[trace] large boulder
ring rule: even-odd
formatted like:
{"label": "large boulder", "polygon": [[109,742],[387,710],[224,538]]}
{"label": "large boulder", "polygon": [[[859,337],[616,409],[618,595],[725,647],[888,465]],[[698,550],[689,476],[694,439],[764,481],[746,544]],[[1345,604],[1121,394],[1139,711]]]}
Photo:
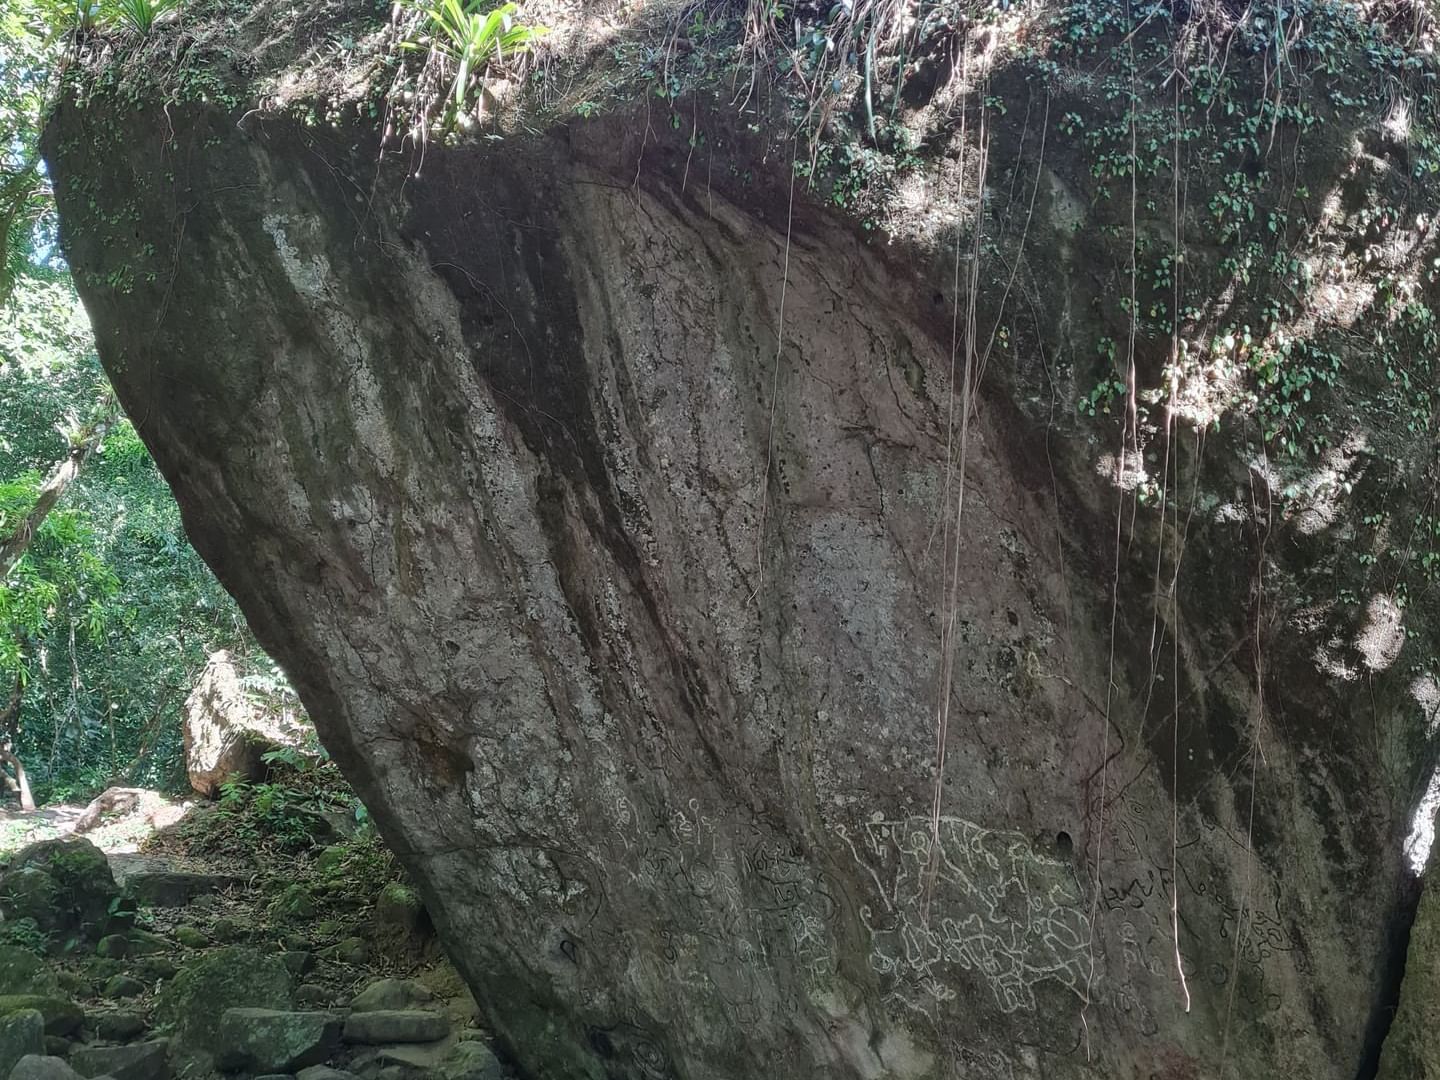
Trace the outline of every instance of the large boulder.
{"label": "large boulder", "polygon": [[98,937],[106,927],[119,892],[104,852],[86,839],[78,838],[40,841],[19,851],[0,876],[0,911],[7,920],[31,919],[59,947],[73,945],[78,939]]}
{"label": "large boulder", "polygon": [[[1400,840],[1429,777],[1440,637],[1436,518],[1436,55],[1401,3],[1038,3],[963,6],[789,3],[756,34],[806,31],[819,50],[769,48],[826,98],[811,109],[757,70],[742,113],[721,58],[767,52],[624,21],[669,5],[545,3],[545,11],[605,8],[604,33],[644,60],[542,82],[548,112],[500,134],[388,147],[334,41],[371,32],[369,4],[263,4],[233,23],[230,4],[189,4],[174,76],[129,77],[170,43],[80,48],[45,138],[66,252],[113,386],[180,502],[189,535],[291,677],[328,746],[399,856],[495,1033],[527,1074],[558,1080],[721,1077],[1258,1077],[1355,1078],[1389,1009],[1394,926],[1410,901]],[[660,69],[586,119],[552,91]],[[894,216],[844,217],[869,181]],[[652,91],[688,71],[704,82],[662,105]]]}
{"label": "large boulder", "polygon": [[256,779],[264,773],[263,755],[270,750],[297,742],[297,727],[246,691],[232,656],[226,649],[212,653],[202,675],[183,706],[183,742],[187,773],[192,788],[201,795],[214,798],[228,778]]}
{"label": "large boulder", "polygon": [[0,1077],[8,1077],[20,1060],[29,1055],[40,1056],[45,1055],[44,1032],[44,1021],[41,1014],[34,1010],[23,1010],[0,1018]]}
{"label": "large boulder", "polygon": [[289,1008],[291,992],[290,975],[278,957],[244,946],[228,946],[191,961],[164,987],[158,998],[156,1016],[172,1027],[175,1058],[203,1072],[227,1046],[222,1024],[226,1010],[240,1008],[283,1010]]}

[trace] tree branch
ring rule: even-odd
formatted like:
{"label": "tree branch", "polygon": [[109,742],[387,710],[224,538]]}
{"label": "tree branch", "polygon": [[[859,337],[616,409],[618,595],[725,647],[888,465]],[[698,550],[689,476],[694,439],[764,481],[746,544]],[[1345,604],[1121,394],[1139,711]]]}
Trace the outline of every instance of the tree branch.
{"label": "tree branch", "polygon": [[46,518],[114,424],[118,414],[112,404],[101,418],[86,425],[72,438],[69,453],[55,468],[42,487],[34,506],[11,534],[0,540],[0,581],[4,580],[28,548]]}

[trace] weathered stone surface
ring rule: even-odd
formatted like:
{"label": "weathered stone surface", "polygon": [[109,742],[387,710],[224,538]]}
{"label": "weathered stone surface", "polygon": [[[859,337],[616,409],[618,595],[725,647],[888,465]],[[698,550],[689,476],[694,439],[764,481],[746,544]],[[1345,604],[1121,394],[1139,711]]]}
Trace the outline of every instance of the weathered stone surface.
{"label": "weathered stone surface", "polygon": [[44,1019],[38,1011],[32,1009],[20,1011],[0,1018],[0,1076],[8,1076],[21,1059],[27,1056],[44,1056]]}
{"label": "weathered stone surface", "polygon": [[317,1012],[297,1012],[251,1008],[232,1008],[225,1011],[217,1034],[217,1062],[227,1070],[246,1069],[259,1072],[291,1072],[324,1062],[340,1043],[341,1019],[338,1014]]}
{"label": "weathered stone surface", "polygon": [[[1199,426],[1129,455],[1116,434],[1074,421],[1098,341],[1127,337],[1107,316],[1138,258],[1096,190],[1083,163],[1042,162],[1027,116],[1036,91],[1021,71],[993,89],[1010,103],[993,134],[997,176],[974,201],[993,230],[977,236],[964,206],[921,209],[932,243],[871,247],[793,184],[793,125],[736,119],[731,101],[698,100],[679,134],[639,113],[451,149],[430,146],[421,179],[384,168],[371,130],[317,133],[275,112],[178,111],[97,100],[60,108],[47,141],[67,245],[109,375],[181,502],[189,533],[293,679],[326,742],[395,846],[494,1029],[531,1073],[553,1080],[744,1077],[1117,1076],[1355,1077],[1388,972],[1388,923],[1403,900],[1401,851],[1424,736],[1409,663],[1355,645],[1365,617],[1321,601],[1340,580],[1307,575],[1351,535],[1328,527],[1308,534],[1278,507],[1288,481],[1262,453],[1250,414],[1203,438]],[[950,252],[988,282],[1005,268],[979,255],[1026,214],[1032,176],[1038,204],[1026,251],[1007,233],[1024,314],[987,295],[967,319]],[[1421,476],[1433,449],[1383,440],[1323,483],[1389,493],[1388,468]],[[1346,205],[1345,178],[1360,131],[1332,128],[1308,165],[1316,198]],[[1201,490],[1189,514],[1153,488],[1162,467]],[[721,154],[701,188],[688,136],[698,127]],[[1170,334],[1138,343],[1142,367],[1171,371]],[[1010,340],[984,363],[955,339]],[[954,188],[953,159],[915,190]],[[1164,230],[1141,221],[1152,255]],[[103,284],[131,271],[132,293]]]}
{"label": "weathered stone surface", "polygon": [[343,1031],[344,1040],[350,1042],[374,1045],[392,1043],[425,1043],[442,1039],[449,1033],[449,1022],[441,1013],[417,1010],[375,1010],[351,1014],[346,1018]]}
{"label": "weathered stone surface", "polygon": [[244,946],[229,946],[189,962],[162,991],[157,1002],[157,1018],[172,1026],[176,1057],[203,1072],[227,1045],[221,1033],[221,1021],[228,1008],[287,1009],[290,1003],[290,976],[278,957]]}
{"label": "weathered stone surface", "polygon": [[287,730],[276,717],[246,694],[228,650],[213,652],[200,679],[184,705],[183,741],[187,772],[193,790],[207,797],[217,796],[221,784],[232,776],[253,781],[264,773],[263,753],[294,741],[294,733]]}
{"label": "weathered stone surface", "polygon": [[168,1039],[159,1039],[151,1041],[120,1046],[96,1047],[78,1047],[72,1053],[68,1063],[84,1077],[110,1076],[114,1080],[169,1080],[172,1074],[168,1053]]}
{"label": "weathered stone surface", "polygon": [[428,987],[414,980],[391,978],[384,978],[371,983],[352,999],[349,1007],[354,1013],[381,1010],[404,1010],[427,1004],[435,997]]}

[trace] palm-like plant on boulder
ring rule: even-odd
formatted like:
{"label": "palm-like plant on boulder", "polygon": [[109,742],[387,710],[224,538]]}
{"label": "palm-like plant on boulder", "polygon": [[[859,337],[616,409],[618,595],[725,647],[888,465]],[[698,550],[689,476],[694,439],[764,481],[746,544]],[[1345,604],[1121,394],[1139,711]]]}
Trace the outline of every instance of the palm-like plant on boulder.
{"label": "palm-like plant on boulder", "polygon": [[179,0],[109,0],[102,12],[107,21],[114,25],[128,29],[142,36],[148,35],[157,22],[179,6]]}
{"label": "palm-like plant on boulder", "polygon": [[483,85],[493,65],[505,63],[529,50],[535,41],[548,32],[548,28],[518,22],[519,4],[510,2],[486,11],[484,0],[426,0],[406,5],[422,14],[418,34],[399,43],[404,50],[427,52],[427,73],[439,86],[452,71],[451,83],[443,98],[448,104],[447,119],[470,114],[473,99],[476,119],[483,109]]}

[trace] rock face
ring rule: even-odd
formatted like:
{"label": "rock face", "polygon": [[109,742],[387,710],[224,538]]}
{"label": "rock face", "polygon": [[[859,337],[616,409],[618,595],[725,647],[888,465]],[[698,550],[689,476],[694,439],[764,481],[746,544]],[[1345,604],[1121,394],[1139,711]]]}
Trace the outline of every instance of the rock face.
{"label": "rock face", "polygon": [[253,781],[264,773],[263,754],[289,742],[289,735],[273,716],[246,693],[232,658],[226,649],[210,654],[208,665],[184,705],[183,741],[187,772],[192,788],[206,797],[216,796],[222,783],[233,776]]}
{"label": "rock face", "polygon": [[[1030,198],[1023,347],[997,351],[976,398],[958,388],[953,242],[879,252],[793,187],[791,144],[748,135],[728,101],[692,103],[718,160],[701,185],[685,141],[631,114],[488,144],[429,149],[422,180],[379,169],[373,131],[315,134],[287,117],[97,99],[59,111],[47,139],[67,246],[112,381],[180,500],[189,533],[292,678],[323,737],[400,855],[488,1019],[526,1070],[553,1080],[653,1080],[1166,1077],[1291,1075],[1349,1080],[1372,1051],[1404,894],[1400,847],[1419,770],[1408,755],[1419,721],[1395,637],[1351,648],[1362,626],[1272,597],[1341,540],[1256,508],[1275,498],[1242,424],[1167,444],[1201,493],[1182,525],[1137,501],[1119,441],[1075,423],[1075,359],[1095,350],[1089,316],[1114,283],[1095,268],[1117,254],[1108,220],[1069,193],[1085,170],[1039,160],[1018,127],[1026,90],[1017,82],[992,152]],[[1315,192],[1341,183],[1344,160],[1308,160]]]}

